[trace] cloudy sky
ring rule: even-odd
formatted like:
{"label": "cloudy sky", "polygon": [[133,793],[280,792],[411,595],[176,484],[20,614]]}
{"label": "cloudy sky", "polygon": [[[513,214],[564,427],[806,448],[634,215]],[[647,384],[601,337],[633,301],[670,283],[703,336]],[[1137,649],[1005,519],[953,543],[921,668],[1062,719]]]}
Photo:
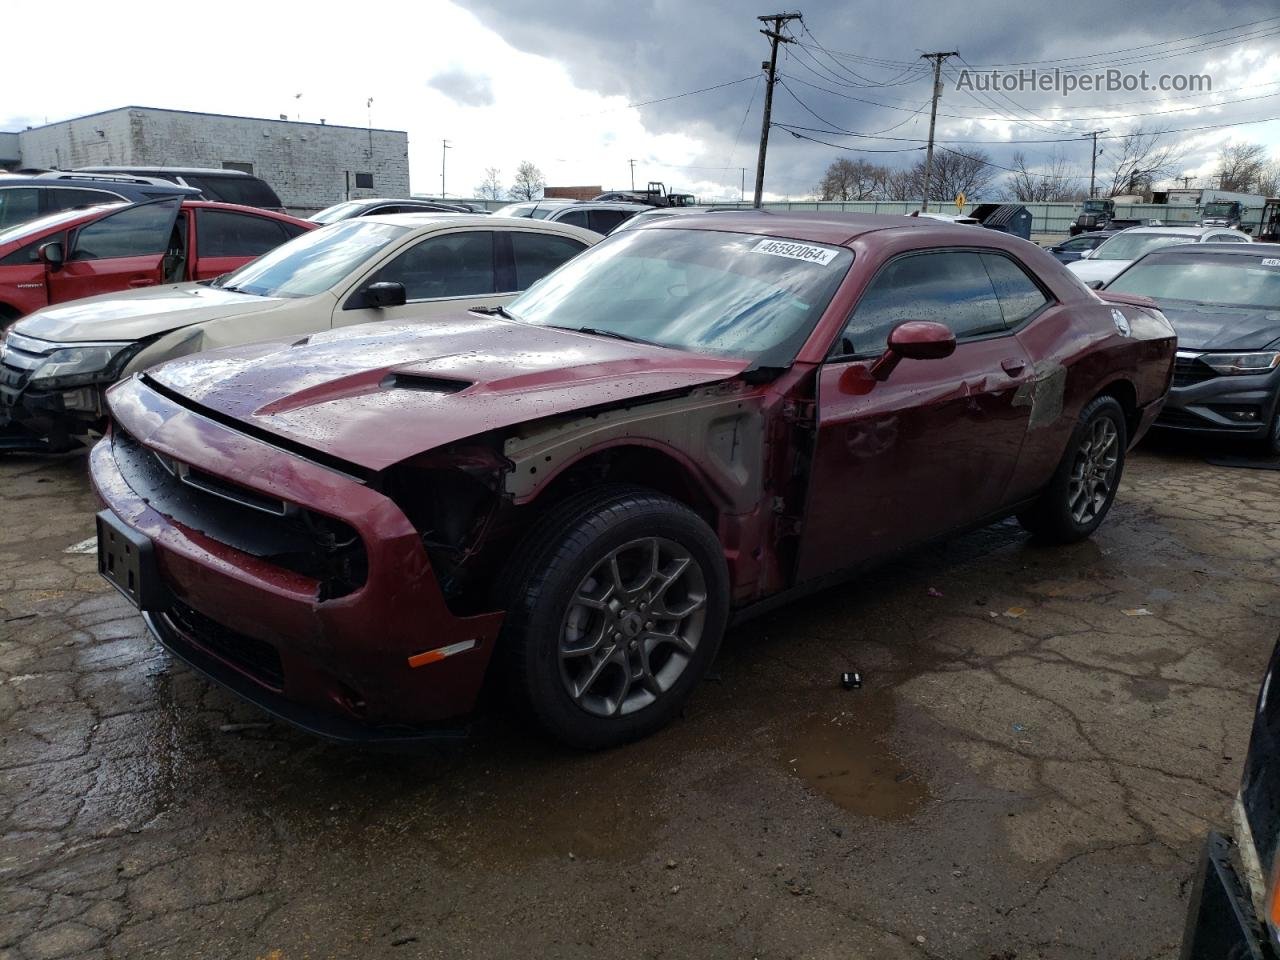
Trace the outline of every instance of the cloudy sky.
{"label": "cloudy sky", "polygon": [[[442,140],[449,139],[445,187],[449,195],[469,195],[492,166],[508,184],[521,160],[534,161],[550,183],[628,187],[632,166],[638,186],[653,178],[708,199],[737,198],[743,178],[751,192],[763,97],[760,65],[769,50],[755,15],[775,12],[729,0],[633,0],[626,4],[572,0],[484,0],[318,6],[306,17],[283,5],[223,0],[216,12],[178,7],[103,38],[98,4],[62,0],[56,44],[5,44],[8,73],[34,81],[9,85],[0,106],[0,130],[12,130],[128,104],[306,120],[408,130],[413,192],[440,193]],[[927,131],[930,78],[919,53],[954,49],[939,110],[938,139],[958,150],[980,143],[1002,165],[1019,149],[1032,165],[1049,163],[1055,152],[1086,175],[1089,154],[1084,131],[1168,130],[1184,151],[1183,174],[1207,176],[1224,142],[1263,142],[1280,158],[1280,120],[1245,122],[1280,116],[1280,16],[1273,0],[1212,3],[1095,0],[1011,5],[987,0],[884,3],[806,0],[781,58],[773,121],[826,144],[800,139],[779,125],[772,131],[766,192],[770,197],[808,196],[828,162],[841,156],[903,166],[915,161]],[[981,92],[956,89],[958,71],[992,65],[1091,72],[1110,67],[1129,73],[1210,75],[1213,93],[1206,95],[1146,92]],[[47,35],[47,13],[35,5],[5,11],[8,37]],[[1100,169],[1119,144],[1104,138]]]}

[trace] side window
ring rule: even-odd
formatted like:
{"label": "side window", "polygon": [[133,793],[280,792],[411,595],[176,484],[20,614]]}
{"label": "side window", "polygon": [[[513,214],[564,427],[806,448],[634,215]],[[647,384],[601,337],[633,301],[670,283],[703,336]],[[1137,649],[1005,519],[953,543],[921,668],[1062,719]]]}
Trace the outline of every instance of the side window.
{"label": "side window", "polygon": [[587,229],[595,229],[588,226],[589,220],[588,211],[580,210],[568,211],[565,215],[558,218],[558,222],[564,223]]}
{"label": "side window", "polygon": [[284,238],[277,222],[267,218],[219,210],[203,209],[197,215],[197,240],[199,257],[256,257],[280,245]]}
{"label": "side window", "polygon": [[429,237],[401,254],[379,271],[369,282],[399,282],[405,286],[407,301],[454,297],[485,295],[494,293],[494,266],[493,233],[489,231],[469,231]]}
{"label": "side window", "polygon": [[106,191],[68,188],[56,188],[48,190],[47,199],[48,212],[52,212],[122,201],[123,197]]}
{"label": "side window", "polygon": [[1024,269],[1008,257],[996,254],[982,254],[981,258],[989,275],[1002,311],[1005,323],[1009,327],[1014,327],[1038,311],[1048,302],[1048,298],[1026,273]]}
{"label": "side window", "polygon": [[585,249],[585,245],[569,238],[521,231],[512,231],[511,238],[514,258],[517,290],[524,290]]}
{"label": "side window", "polygon": [[39,207],[40,191],[36,188],[14,188],[0,189],[0,230],[37,218],[40,213]]}
{"label": "side window", "polygon": [[167,248],[178,205],[176,202],[154,202],[112,213],[81,228],[76,235],[70,260],[89,260],[164,254]]}
{"label": "side window", "polygon": [[16,250],[0,259],[0,266],[19,265],[27,265],[41,262],[37,250],[46,243],[64,240],[63,234],[56,233],[51,235],[44,236]]}
{"label": "side window", "polygon": [[889,332],[900,323],[910,320],[929,320],[946,324],[958,339],[1005,331],[1004,317],[990,278],[979,254],[967,251],[941,251],[904,255],[884,267],[861,297],[834,351],[836,355],[879,355],[885,348]]}
{"label": "side window", "polygon": [[606,235],[611,232],[624,221],[630,218],[633,214],[628,211],[616,210],[591,210],[588,217],[588,227],[595,232]]}
{"label": "side window", "polygon": [[271,221],[280,229],[286,240],[292,239],[306,232],[308,229],[299,225],[282,221]]}
{"label": "side window", "polygon": [[1209,238],[1213,242],[1230,242],[1234,243],[1239,242],[1246,242],[1244,238],[1238,236],[1233,234],[1220,234]]}

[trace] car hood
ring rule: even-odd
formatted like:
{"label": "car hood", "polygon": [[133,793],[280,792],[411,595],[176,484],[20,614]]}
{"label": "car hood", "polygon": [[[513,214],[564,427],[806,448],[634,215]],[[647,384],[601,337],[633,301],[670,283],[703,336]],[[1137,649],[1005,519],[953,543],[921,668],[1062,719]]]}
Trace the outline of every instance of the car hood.
{"label": "car hood", "polygon": [[1157,301],[1161,310],[1177,333],[1179,349],[1200,350],[1261,350],[1280,340],[1280,309],[1252,309],[1242,308],[1228,309],[1211,305],[1199,305],[1178,301]]}
{"label": "car hood", "polygon": [[1090,260],[1077,260],[1066,265],[1068,269],[1073,273],[1083,282],[1102,281],[1107,283],[1133,262],[1129,260]]}
{"label": "car hood", "polygon": [[232,314],[254,313],[270,309],[285,302],[279,298],[268,298],[224,290],[197,283],[182,283],[133,291],[100,295],[40,309],[19,321],[13,329],[27,336],[54,342],[111,341],[133,341],[158,335],[183,327]]}
{"label": "car hood", "polygon": [[463,438],[538,419],[731,378],[746,370],[748,361],[725,359],[470,314],[416,323],[371,323],[319,334],[292,342],[276,341],[218,350],[164,364],[146,374],[151,381],[224,418],[228,417],[370,470],[380,470],[409,457]]}

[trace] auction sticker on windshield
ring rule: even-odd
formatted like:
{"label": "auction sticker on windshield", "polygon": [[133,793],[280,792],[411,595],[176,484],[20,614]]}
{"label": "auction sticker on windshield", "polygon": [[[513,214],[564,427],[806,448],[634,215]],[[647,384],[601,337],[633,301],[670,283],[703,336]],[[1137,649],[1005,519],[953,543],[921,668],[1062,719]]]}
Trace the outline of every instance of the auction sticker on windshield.
{"label": "auction sticker on windshield", "polygon": [[752,248],[752,252],[756,252],[824,265],[828,264],[837,256],[837,251],[819,246],[783,240],[771,239],[764,239]]}

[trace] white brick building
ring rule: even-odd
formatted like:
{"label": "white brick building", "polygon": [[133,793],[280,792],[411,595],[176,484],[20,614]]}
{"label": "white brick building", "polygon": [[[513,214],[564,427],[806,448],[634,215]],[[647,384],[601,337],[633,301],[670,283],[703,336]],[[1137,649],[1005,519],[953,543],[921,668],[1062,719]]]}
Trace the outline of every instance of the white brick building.
{"label": "white brick building", "polygon": [[313,212],[349,197],[374,196],[409,197],[407,133],[401,131],[262,119],[130,106],[17,132],[18,167],[59,169],[107,165],[231,168],[250,172],[270,183],[290,212]]}

